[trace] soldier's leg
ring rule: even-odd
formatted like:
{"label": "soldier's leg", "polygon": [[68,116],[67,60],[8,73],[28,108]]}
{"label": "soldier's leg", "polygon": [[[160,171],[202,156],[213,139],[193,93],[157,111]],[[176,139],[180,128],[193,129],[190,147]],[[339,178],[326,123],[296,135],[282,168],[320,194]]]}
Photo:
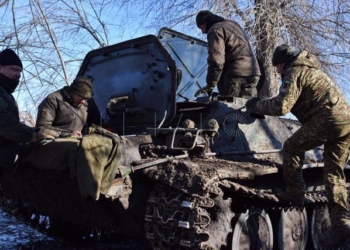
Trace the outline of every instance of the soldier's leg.
{"label": "soldier's leg", "polygon": [[81,139],[76,137],[68,137],[64,138],[58,138],[54,140],[48,140],[45,144],[43,140],[41,144],[33,145],[30,153],[22,159],[23,164],[29,164],[34,167],[39,169],[46,170],[64,171],[69,168],[74,167],[76,160],[76,155],[79,148],[80,143]]}
{"label": "soldier's leg", "polygon": [[283,146],[283,176],[286,187],[287,192],[294,196],[303,196],[305,191],[305,184],[302,175],[302,167],[305,156],[305,151],[309,150],[323,144],[324,139],[319,137],[323,136],[322,135],[314,123],[306,124],[296,131],[290,138],[286,140]]}
{"label": "soldier's leg", "polygon": [[348,192],[346,188],[346,179],[344,173],[344,167],[347,161],[349,155],[350,139],[350,125],[346,125],[342,126],[338,126],[332,129],[329,136],[331,138],[336,138],[328,140],[325,144],[325,151],[324,155],[325,161],[324,174],[326,193],[329,203],[328,205],[329,209],[333,235],[331,237],[330,246],[335,247],[342,244],[345,240],[350,239],[350,220],[348,200]]}
{"label": "soldier's leg", "polygon": [[296,138],[291,137],[284,142],[283,149],[283,177],[286,187],[286,191],[290,194],[297,197],[304,196],[305,188],[305,184],[302,175],[302,166],[304,158],[305,151],[298,147],[298,144],[300,144]]}
{"label": "soldier's leg", "polygon": [[220,77],[220,78],[217,84],[217,88],[220,95],[223,95],[224,91],[224,84],[223,77]]}
{"label": "soldier's leg", "polygon": [[220,92],[221,95],[237,97],[242,97],[244,92],[245,82],[246,81],[245,78],[237,77],[233,77],[228,75],[224,75],[222,92]]}
{"label": "soldier's leg", "polygon": [[324,176],[326,189],[326,193],[329,203],[329,207],[332,224],[338,225],[339,224],[350,224],[350,220],[348,212],[349,211],[347,199],[348,197],[348,192],[345,185],[346,181],[344,173],[344,167],[349,154],[350,138],[350,134],[344,138],[333,141],[325,144],[325,159]]}
{"label": "soldier's leg", "polygon": [[257,96],[257,86],[259,82],[260,76],[251,76],[246,78],[245,86],[245,90],[243,96],[244,98],[248,98],[249,99]]}

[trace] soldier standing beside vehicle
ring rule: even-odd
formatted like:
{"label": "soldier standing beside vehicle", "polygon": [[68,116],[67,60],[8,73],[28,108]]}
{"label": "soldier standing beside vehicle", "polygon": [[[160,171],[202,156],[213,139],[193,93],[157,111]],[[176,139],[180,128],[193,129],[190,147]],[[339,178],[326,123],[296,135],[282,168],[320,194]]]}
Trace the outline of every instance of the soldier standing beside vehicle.
{"label": "soldier standing beside vehicle", "polygon": [[295,115],[303,126],[286,140],[283,146],[283,175],[286,186],[286,191],[276,190],[277,197],[281,200],[299,206],[303,206],[304,202],[305,185],[302,175],[302,168],[305,152],[317,146],[324,144],[324,167],[323,172],[329,211],[332,227],[332,232],[328,248],[334,248],[340,246],[350,238],[350,220],[348,202],[348,192],[345,185],[346,181],[344,173],[344,167],[349,156],[350,138],[350,107],[339,89],[330,78],[320,68],[320,63],[314,55],[305,50],[301,51],[285,44],[277,47],[274,52],[272,62],[282,77],[282,83],[278,96],[267,100],[260,100],[256,98],[247,101],[246,106],[262,114],[274,116],[282,116],[290,112]]}
{"label": "soldier standing beside vehicle", "polygon": [[208,94],[217,86],[220,95],[228,96],[249,98],[257,96],[257,87],[261,74],[259,65],[248,39],[239,24],[233,21],[227,20],[207,10],[199,12],[196,17],[197,26],[201,30],[203,34],[207,34],[208,48],[208,66],[206,80],[206,86],[198,90],[195,95],[196,97],[203,93]]}
{"label": "soldier standing beside vehicle", "polygon": [[19,152],[20,143],[32,142],[36,142],[36,134],[34,133],[34,129],[20,122],[18,106],[12,94],[18,86],[23,66],[21,61],[17,54],[12,49],[5,49],[0,54],[0,166],[9,167],[13,166],[14,163]]}

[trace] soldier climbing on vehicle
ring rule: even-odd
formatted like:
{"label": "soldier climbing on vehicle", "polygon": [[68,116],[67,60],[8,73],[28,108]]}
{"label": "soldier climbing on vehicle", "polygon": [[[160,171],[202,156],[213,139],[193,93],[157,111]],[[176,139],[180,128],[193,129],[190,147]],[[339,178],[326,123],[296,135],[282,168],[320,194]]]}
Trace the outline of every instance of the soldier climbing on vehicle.
{"label": "soldier climbing on vehicle", "polygon": [[350,240],[350,220],[348,200],[348,194],[344,172],[344,167],[349,156],[350,138],[350,107],[340,90],[327,74],[320,69],[320,63],[314,55],[305,50],[300,50],[284,44],[275,49],[272,60],[273,65],[277,68],[277,72],[281,74],[282,82],[278,96],[267,100],[261,100],[257,97],[247,101],[246,106],[261,114],[273,116],[282,116],[290,112],[295,115],[302,125],[283,145],[283,175],[287,190],[276,190],[276,194],[281,200],[303,208],[304,203],[305,185],[302,175],[302,168],[305,152],[323,144],[325,149],[324,154],[325,163],[323,173],[333,234],[330,238],[329,248],[340,247],[346,240]]}

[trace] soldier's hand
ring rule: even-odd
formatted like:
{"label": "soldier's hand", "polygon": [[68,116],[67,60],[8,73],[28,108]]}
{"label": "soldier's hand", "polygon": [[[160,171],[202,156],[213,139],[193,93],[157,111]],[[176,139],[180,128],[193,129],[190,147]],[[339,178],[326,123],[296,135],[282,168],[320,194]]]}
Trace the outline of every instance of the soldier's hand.
{"label": "soldier's hand", "polygon": [[82,137],[82,133],[79,131],[75,131],[70,135],[73,137],[78,137],[78,138]]}
{"label": "soldier's hand", "polygon": [[254,97],[250,99],[246,102],[246,108],[249,108],[254,109],[256,103],[261,100],[261,99],[257,97]]}
{"label": "soldier's hand", "polygon": [[202,88],[201,88],[195,93],[195,97],[197,97],[201,94],[205,94],[210,95],[212,91],[212,90],[215,88],[210,86],[206,86]]}

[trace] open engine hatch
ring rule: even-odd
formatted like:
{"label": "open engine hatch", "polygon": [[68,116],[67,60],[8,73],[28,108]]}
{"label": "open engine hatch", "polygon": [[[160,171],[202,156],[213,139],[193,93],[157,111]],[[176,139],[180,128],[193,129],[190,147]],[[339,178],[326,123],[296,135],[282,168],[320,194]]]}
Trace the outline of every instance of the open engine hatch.
{"label": "open engine hatch", "polygon": [[146,127],[150,127],[157,126],[161,123],[166,123],[173,118],[175,111],[175,101],[177,80],[176,67],[175,62],[164,48],[156,36],[149,35],[91,51],[87,54],[77,75],[89,76],[93,78],[93,97],[100,111],[105,126],[110,127],[120,134],[138,133],[144,131]]}

